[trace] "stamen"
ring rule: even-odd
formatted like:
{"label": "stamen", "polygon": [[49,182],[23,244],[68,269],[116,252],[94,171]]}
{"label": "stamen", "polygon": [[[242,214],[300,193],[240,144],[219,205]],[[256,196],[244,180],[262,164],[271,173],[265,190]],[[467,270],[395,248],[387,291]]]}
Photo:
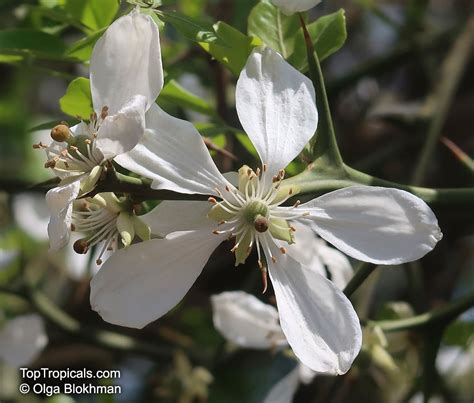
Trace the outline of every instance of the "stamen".
{"label": "stamen", "polygon": [[81,254],[86,254],[89,248],[89,245],[86,239],[79,239],[73,244],[73,248],[76,253]]}
{"label": "stamen", "polygon": [[282,254],[286,254],[287,252],[287,251],[284,247],[280,247],[280,251]]}
{"label": "stamen", "polygon": [[261,269],[260,267],[262,278],[263,287],[262,294],[263,294],[267,291],[268,285],[268,274],[267,269],[266,267],[262,265]]}
{"label": "stamen", "polygon": [[216,204],[218,203],[216,199],[213,197],[209,197],[208,199],[208,203],[209,202],[212,204]]}

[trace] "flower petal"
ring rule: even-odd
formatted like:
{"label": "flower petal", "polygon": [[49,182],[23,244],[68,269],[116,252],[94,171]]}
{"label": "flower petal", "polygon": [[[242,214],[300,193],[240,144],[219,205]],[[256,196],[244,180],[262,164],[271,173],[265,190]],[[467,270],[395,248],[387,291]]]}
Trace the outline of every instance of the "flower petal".
{"label": "flower petal", "polygon": [[152,189],[166,189],[189,194],[208,194],[217,195],[216,188],[224,191],[226,186],[233,187],[218,170],[209,153],[200,134],[191,123],[172,117],[154,104],[146,114],[147,129],[140,142],[132,151],[120,156],[115,159],[122,166],[136,173],[153,180]]}
{"label": "flower petal", "polygon": [[269,48],[257,48],[251,54],[244,69],[239,78],[236,89],[236,103],[238,115],[244,129],[255,146],[263,163],[267,165],[267,171],[270,178],[280,170],[285,168],[301,151],[315,133],[318,121],[318,113],[316,108],[314,87],[310,80],[290,65],[277,53]]}
{"label": "flower petal", "polygon": [[107,117],[101,125],[97,135],[96,144],[98,148],[102,153],[105,159],[111,159],[118,155],[125,153],[133,149],[142,137],[145,129],[145,118],[146,98],[140,95],[130,98],[129,102],[116,114]]}
{"label": "flower petal", "polygon": [[291,403],[300,383],[299,374],[299,368],[297,367],[285,376],[271,388],[269,392],[263,401],[263,403]]}
{"label": "flower petal", "polygon": [[141,328],[162,316],[180,302],[200,274],[211,253],[224,238],[203,230],[184,232],[175,232],[162,239],[156,239],[136,244],[116,252],[107,260],[91,282],[91,306],[107,322],[118,325],[136,328]]}
{"label": "flower petal", "polygon": [[208,219],[207,214],[211,208],[210,202],[190,201],[163,201],[156,207],[147,214],[140,216],[140,219],[150,227],[152,234],[164,236],[172,232],[179,231],[187,231],[208,228],[210,233],[216,227],[217,223]]}
{"label": "flower petal", "polygon": [[211,301],[213,310],[213,321],[216,328],[226,339],[242,347],[246,348],[265,349],[287,345],[286,339],[278,322],[278,313],[275,308],[262,302],[252,295],[241,291],[235,291],[233,292],[225,292],[211,297]]}
{"label": "flower petal", "polygon": [[99,114],[103,106],[108,106],[110,115],[117,113],[133,96],[140,95],[145,96],[147,107],[154,103],[163,86],[163,75],[159,35],[159,31],[155,23],[150,16],[142,14],[136,8],[133,12],[118,19],[110,26],[96,44],[91,57],[90,70],[91,86],[94,109]]}
{"label": "flower petal", "polygon": [[345,253],[359,260],[380,264],[393,265],[416,260],[422,257],[433,249],[442,236],[436,217],[427,204],[412,194],[401,190],[389,188],[362,186],[354,186],[329,193],[300,206],[301,211],[308,211],[311,219],[316,223],[315,228],[319,235]]}
{"label": "flower petal", "polygon": [[280,8],[283,13],[289,15],[299,12],[303,12],[308,10],[312,8],[321,2],[321,0],[271,0],[274,5]]}
{"label": "flower petal", "polygon": [[343,253],[327,245],[323,239],[317,239],[317,248],[319,256],[331,275],[331,280],[339,289],[343,290],[353,276],[354,272],[349,260]]}
{"label": "flower petal", "polygon": [[5,323],[4,327],[0,328],[0,359],[5,361],[12,366],[19,367],[30,364],[36,358],[46,345],[48,341],[42,318],[38,314],[21,315]]}
{"label": "flower petal", "polygon": [[48,191],[46,195],[46,200],[51,216],[48,226],[48,232],[50,243],[50,251],[57,251],[65,246],[69,241],[71,230],[71,218],[73,206],[72,202],[75,200],[79,193],[80,189],[80,179],[62,186],[61,185]]}
{"label": "flower petal", "polygon": [[357,316],[350,302],[341,291],[336,288],[329,280],[314,271],[307,269],[287,254],[279,256],[276,263],[267,258],[270,276],[275,292],[282,328],[293,351],[300,361],[315,372],[330,374],[342,374],[348,371],[351,365],[361,348],[362,334]]}

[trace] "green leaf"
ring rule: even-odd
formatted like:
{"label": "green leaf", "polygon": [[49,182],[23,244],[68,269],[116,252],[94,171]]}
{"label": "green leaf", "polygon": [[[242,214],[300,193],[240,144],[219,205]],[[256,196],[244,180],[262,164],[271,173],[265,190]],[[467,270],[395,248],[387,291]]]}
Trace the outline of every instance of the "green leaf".
{"label": "green leaf", "polygon": [[65,10],[73,17],[80,22],[91,31],[93,32],[108,26],[113,20],[119,9],[119,0],[66,0],[65,5]]}
{"label": "green leaf", "polygon": [[239,75],[245,64],[253,48],[261,44],[261,41],[257,38],[247,36],[231,26],[221,21],[220,21],[214,25],[215,31],[224,44],[224,46],[214,43],[200,43],[201,47],[209,53],[216,59],[230,69],[233,74]]}
{"label": "green leaf", "polygon": [[161,101],[169,102],[184,108],[210,116],[216,116],[216,113],[213,107],[205,101],[186,90],[175,80],[170,80],[163,88],[158,99],[158,104]]}
{"label": "green leaf", "polygon": [[[347,35],[344,10],[340,9],[339,11],[322,17],[307,26],[310,36],[320,62],[337,51],[344,45]],[[288,60],[291,64],[301,71],[305,72],[308,70],[308,66],[305,42],[302,30],[299,30],[295,42],[294,52]]]}
{"label": "green leaf", "polygon": [[68,57],[72,57],[77,59],[81,61],[85,61],[90,59],[94,45],[103,34],[106,29],[107,28],[103,28],[86,37],[81,39],[73,44],[66,50],[66,54]]}
{"label": "green leaf", "polygon": [[156,12],[160,19],[167,23],[171,24],[176,30],[188,39],[195,42],[216,43],[221,43],[212,25],[206,22],[196,20],[185,16],[177,12],[167,12],[160,10]]}
{"label": "green leaf", "polygon": [[19,29],[15,30],[10,30],[0,31],[0,53],[6,54],[17,51],[21,53],[30,54],[40,56],[42,55],[60,57],[64,51],[65,47],[64,43],[56,36],[45,33],[41,31],[30,29]]}
{"label": "green leaf", "polygon": [[474,322],[470,322],[458,320],[451,324],[447,327],[444,333],[443,339],[443,343],[450,345],[456,345],[461,347],[466,348],[470,345],[470,341],[474,334]]}
{"label": "green leaf", "polygon": [[251,12],[248,21],[248,34],[260,38],[265,44],[280,53],[286,59],[293,53],[295,46],[295,41],[298,31],[300,31],[300,24],[298,15],[296,14],[289,16],[284,15],[279,8],[275,6],[268,0],[264,0],[255,6]]}
{"label": "green leaf", "polygon": [[75,117],[79,116],[87,120],[92,112],[93,114],[92,98],[89,79],[80,77],[72,81],[69,85],[65,94],[59,101],[61,109],[64,113]]}

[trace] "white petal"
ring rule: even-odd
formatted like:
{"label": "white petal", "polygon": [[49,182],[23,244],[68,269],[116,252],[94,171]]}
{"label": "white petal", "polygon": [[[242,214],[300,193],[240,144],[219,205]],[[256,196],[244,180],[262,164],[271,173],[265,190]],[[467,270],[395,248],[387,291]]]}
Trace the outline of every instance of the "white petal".
{"label": "white petal", "polygon": [[279,382],[275,384],[264,399],[263,403],[291,403],[300,383],[299,375],[299,371],[298,366],[279,381]]}
{"label": "white petal", "polygon": [[246,348],[265,349],[287,345],[286,339],[278,322],[278,313],[275,308],[262,302],[252,295],[239,291],[233,292],[225,292],[211,297],[211,301],[213,310],[213,319],[214,325],[226,339],[242,347]]}
{"label": "white petal", "polygon": [[66,185],[56,187],[48,191],[46,195],[46,201],[51,214],[50,221],[48,225],[48,233],[50,241],[50,251],[57,251],[65,246],[69,241],[71,230],[71,218],[73,206],[72,203],[78,195],[80,190],[80,181],[78,180]]}
{"label": "white petal", "polygon": [[107,30],[95,46],[92,54],[90,68],[91,88],[94,108],[98,114],[104,106],[109,107],[109,114],[114,115],[135,95],[144,95],[148,108],[154,103],[163,86],[163,75],[158,28],[150,16],[144,15],[135,10],[131,13],[116,20]]}
{"label": "white petal", "polygon": [[331,275],[331,280],[339,289],[343,290],[354,275],[354,272],[349,260],[343,253],[329,246],[322,240],[318,238],[316,248],[317,248],[319,256],[322,261],[327,268]]}
{"label": "white petal", "polygon": [[7,322],[0,330],[0,359],[13,366],[19,367],[30,364],[36,358],[46,345],[48,341],[47,335],[46,335],[42,318],[38,315],[34,314],[19,316]]}
{"label": "white petal", "polygon": [[110,159],[116,156],[132,150],[143,136],[145,128],[145,118],[146,98],[140,95],[130,98],[129,102],[116,114],[107,117],[101,125],[97,135],[96,145],[103,155],[105,159]]}
{"label": "white petal", "polygon": [[340,374],[347,372],[361,348],[362,334],[357,316],[349,300],[328,280],[314,271],[305,269],[296,261],[287,254],[279,256],[275,264],[268,258],[270,276],[275,292],[280,318],[280,323],[289,343],[298,359],[305,365],[317,373]]}
{"label": "white petal", "polygon": [[251,54],[244,69],[239,78],[236,89],[236,103],[238,115],[244,129],[255,146],[263,163],[267,165],[267,171],[270,177],[288,165],[301,151],[315,133],[318,121],[318,115],[315,103],[315,92],[311,81],[285,61],[279,54],[268,48],[257,48]]}
{"label": "white petal", "polygon": [[299,12],[303,12],[308,10],[312,8],[321,2],[321,0],[271,0],[274,5],[280,8],[283,13],[289,15]]}
{"label": "white petal", "polygon": [[14,196],[12,201],[13,213],[16,222],[22,230],[37,241],[44,241],[48,239],[48,234],[47,229],[49,218],[49,212],[44,197],[38,194],[33,194],[23,193]]}
{"label": "white petal", "polygon": [[363,186],[354,186],[329,193],[300,206],[301,210],[310,212],[311,218],[315,223],[315,228],[319,235],[345,253],[359,260],[381,264],[394,265],[419,259],[432,250],[442,237],[436,217],[427,204],[417,197],[407,192],[398,189]]}
{"label": "white petal", "polygon": [[208,228],[210,233],[216,227],[217,223],[207,218],[207,214],[212,206],[209,202],[191,201],[163,201],[156,207],[147,214],[140,216],[140,219],[150,227],[152,234],[164,236],[172,232],[179,231],[187,231]]}
{"label": "white petal", "polygon": [[173,117],[162,110],[155,103],[146,115],[147,129],[140,142],[131,152],[118,156],[115,160],[122,166],[131,171],[153,180],[152,189],[166,189],[189,194],[195,193],[200,194],[210,194],[217,195],[215,188],[223,190],[227,184],[231,186],[218,170],[209,153],[199,133],[191,123]]}
{"label": "white petal", "polygon": [[115,253],[107,260],[93,279],[91,283],[91,307],[98,312],[105,321],[122,326],[141,328],[165,314],[177,304],[186,294],[201,272],[212,252],[223,239],[222,236],[217,236],[206,231],[174,232],[164,239],[156,239],[136,244]]}

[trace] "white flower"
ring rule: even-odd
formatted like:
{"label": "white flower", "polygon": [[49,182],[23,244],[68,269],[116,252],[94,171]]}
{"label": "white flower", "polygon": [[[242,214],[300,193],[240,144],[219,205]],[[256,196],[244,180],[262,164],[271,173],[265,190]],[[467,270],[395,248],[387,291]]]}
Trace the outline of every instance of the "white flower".
{"label": "white flower", "polygon": [[[225,292],[211,297],[214,325],[226,339],[244,348],[267,349],[278,347],[287,347],[288,343],[281,328],[278,323],[278,313],[274,307],[262,302],[252,295],[239,291]],[[300,363],[276,384],[271,388],[263,403],[290,403],[300,383],[310,383],[317,373]]]}
{"label": "white flower", "polygon": [[299,154],[315,132],[317,123],[314,89],[310,80],[293,68],[278,54],[270,49],[257,48],[251,55],[238,81],[236,94],[237,110],[242,125],[255,146],[262,161],[262,169],[255,172],[245,167],[240,170],[238,189],[220,173],[212,160],[200,135],[190,123],[171,117],[154,105],[150,110],[149,128],[138,145],[130,152],[117,157],[117,162],[130,170],[153,180],[152,187],[180,192],[213,195],[211,209],[203,202],[163,202],[151,213],[142,217],[154,233],[168,234],[165,239],[141,243],[114,254],[101,269],[91,283],[91,305],[108,322],[133,327],[142,327],[165,314],[181,300],[199,275],[214,249],[224,240],[236,236],[235,252],[237,264],[243,262],[254,245],[257,249],[261,270],[265,273],[264,255],[277,300],[281,326],[296,356],[313,371],[341,374],[349,369],[361,346],[361,331],[358,318],[350,302],[334,284],[314,270],[308,270],[286,251],[294,240],[293,222],[307,223],[314,222],[318,235],[352,257],[380,264],[395,264],[418,259],[433,249],[441,235],[435,215],[424,202],[411,194],[400,190],[362,186],[356,186],[329,193],[305,204],[283,207],[282,203],[298,190],[281,185],[285,167]]}
{"label": "white flower", "polygon": [[289,15],[299,12],[303,12],[308,10],[312,8],[321,2],[321,0],[271,0],[274,5],[280,8],[283,13]]}
{"label": "white flower", "polygon": [[2,326],[0,326],[0,359],[13,366],[20,367],[28,364],[35,360],[48,342],[48,338],[44,328],[43,318],[36,314],[29,314],[20,316],[8,321]]}
{"label": "white flower", "polygon": [[69,129],[66,125],[55,126],[50,136],[55,140],[46,150],[49,159],[45,166],[53,169],[62,180],[59,186],[49,191],[46,198],[51,214],[51,218],[48,229],[52,252],[61,249],[69,241],[72,209],[72,202],[80,192],[86,193],[94,187],[104,170],[105,162],[131,149],[136,145],[143,134],[145,126],[145,113],[155,101],[163,85],[163,77],[158,28],[149,15],[141,15],[138,8],[130,14],[117,19],[108,29],[94,47],[90,65],[90,78],[94,111],[89,124],[83,122]]}

